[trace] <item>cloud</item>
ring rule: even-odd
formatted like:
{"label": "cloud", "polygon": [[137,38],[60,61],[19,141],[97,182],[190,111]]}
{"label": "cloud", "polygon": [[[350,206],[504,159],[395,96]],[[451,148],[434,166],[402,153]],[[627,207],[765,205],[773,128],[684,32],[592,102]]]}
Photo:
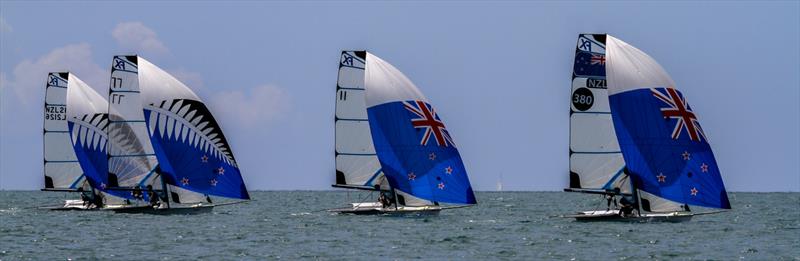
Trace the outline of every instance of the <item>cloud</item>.
{"label": "cloud", "polygon": [[179,68],[177,69],[171,69],[167,70],[167,72],[186,85],[195,92],[202,97],[208,94],[201,74],[188,70],[184,68]]}
{"label": "cloud", "polygon": [[112,36],[122,48],[128,48],[130,52],[140,54],[151,54],[151,55],[168,53],[167,47],[159,40],[155,31],[147,27],[142,22],[125,22],[117,25],[112,32]]}
{"label": "cloud", "polygon": [[216,119],[222,121],[224,125],[235,125],[226,129],[246,130],[263,127],[276,120],[283,119],[291,107],[291,99],[287,92],[280,88],[272,85],[262,85],[245,91],[239,90],[228,90],[218,92],[206,99]]}
{"label": "cloud", "polygon": [[13,32],[13,28],[11,25],[7,23],[3,17],[0,17],[0,33],[9,33]]}
{"label": "cloud", "polygon": [[108,70],[104,70],[98,65],[93,62],[90,44],[84,43],[80,43],[57,48],[42,56],[34,60],[28,59],[22,61],[15,66],[11,76],[7,75],[2,75],[3,93],[12,92],[16,97],[15,101],[24,105],[28,105],[42,102],[44,95],[45,79],[48,72],[61,71],[69,71],[73,73],[100,93],[106,93],[107,83],[109,78],[108,74]]}

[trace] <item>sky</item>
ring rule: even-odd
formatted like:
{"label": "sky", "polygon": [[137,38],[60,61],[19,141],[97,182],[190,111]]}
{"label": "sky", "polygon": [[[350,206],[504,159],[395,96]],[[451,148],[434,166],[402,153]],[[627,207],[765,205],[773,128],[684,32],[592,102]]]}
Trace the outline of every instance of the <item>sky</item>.
{"label": "sky", "polygon": [[631,2],[573,1],[540,2],[510,1],[224,1],[54,1],[0,1],[0,190],[42,188],[42,121],[46,72],[69,70],[101,93],[107,93],[112,55],[139,54],[183,81],[207,102],[231,144],[249,190],[325,190],[334,182],[334,107],[339,51],[367,49],[400,69],[421,89],[443,118],[460,151],[474,189],[494,191],[499,181],[505,190],[558,191],[568,185],[569,100],[574,49],[579,33],[610,33],[648,53],[666,69],[698,115],[715,154],[728,191],[800,191],[800,1]]}

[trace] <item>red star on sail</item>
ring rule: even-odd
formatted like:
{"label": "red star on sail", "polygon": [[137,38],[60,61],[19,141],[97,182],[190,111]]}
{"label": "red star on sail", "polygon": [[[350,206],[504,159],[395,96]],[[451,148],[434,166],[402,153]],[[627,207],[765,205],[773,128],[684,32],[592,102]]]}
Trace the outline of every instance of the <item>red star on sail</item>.
{"label": "red star on sail", "polygon": [[693,187],[690,191],[692,196],[696,196],[699,191],[695,188]]}
{"label": "red star on sail", "polygon": [[205,155],[204,154],[201,158],[201,162],[206,163],[208,162],[208,157]]}
{"label": "red star on sail", "polygon": [[410,172],[408,175],[408,179],[411,180],[415,180],[416,176],[414,173],[415,172]]}
{"label": "red star on sail", "polygon": [[702,172],[708,172],[708,165],[704,163],[702,163],[702,165],[700,167]]}
{"label": "red star on sail", "polygon": [[216,179],[211,179],[210,181],[210,185],[212,186],[216,186],[218,182]]}
{"label": "red star on sail", "polygon": [[689,160],[690,158],[690,153],[688,151],[684,151],[684,152],[685,153],[681,154],[684,160]]}
{"label": "red star on sail", "polygon": [[658,182],[660,183],[664,183],[666,180],[666,176],[662,174],[664,173],[659,173],[659,175],[655,176],[658,178]]}
{"label": "red star on sail", "polygon": [[445,188],[445,184],[442,182],[441,181],[438,185],[438,187],[441,191],[442,190]]}
{"label": "red star on sail", "polygon": [[189,183],[189,179],[185,177],[184,176],[181,180],[181,183],[184,185],[188,185]]}
{"label": "red star on sail", "polygon": [[217,170],[217,173],[220,175],[224,175],[225,169],[223,167],[219,167]]}
{"label": "red star on sail", "polygon": [[445,169],[446,174],[452,174],[453,169],[449,166]]}
{"label": "red star on sail", "polygon": [[431,160],[435,160],[436,158],[436,154],[434,153],[430,153],[429,155],[429,159]]}

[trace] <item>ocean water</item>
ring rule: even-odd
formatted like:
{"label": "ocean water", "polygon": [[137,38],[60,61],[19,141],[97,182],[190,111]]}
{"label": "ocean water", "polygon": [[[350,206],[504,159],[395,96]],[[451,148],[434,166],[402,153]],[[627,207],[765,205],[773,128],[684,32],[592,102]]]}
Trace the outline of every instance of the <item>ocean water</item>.
{"label": "ocean water", "polygon": [[730,193],[733,211],[719,214],[698,216],[688,223],[581,223],[558,216],[580,210],[595,209],[605,203],[596,195],[556,192],[477,192],[479,205],[468,208],[445,210],[439,216],[427,217],[351,216],[334,215],[323,211],[369,195],[362,193],[335,191],[258,191],[251,194],[255,200],[247,203],[217,207],[212,214],[162,216],[79,211],[61,212],[36,209],[35,206],[54,205],[76,194],[26,191],[0,191],[0,260],[81,260],[104,259],[124,260],[187,259],[235,260],[290,259],[356,260],[395,259],[459,259],[480,260],[493,259],[624,260],[661,259],[696,260],[800,260],[800,193]]}

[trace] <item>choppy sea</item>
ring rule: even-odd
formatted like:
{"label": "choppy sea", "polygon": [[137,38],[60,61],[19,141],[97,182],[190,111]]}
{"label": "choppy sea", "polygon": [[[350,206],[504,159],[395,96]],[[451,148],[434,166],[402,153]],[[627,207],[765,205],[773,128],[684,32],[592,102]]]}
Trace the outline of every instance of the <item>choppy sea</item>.
{"label": "choppy sea", "polygon": [[564,192],[477,192],[478,205],[467,208],[444,210],[439,216],[427,217],[353,216],[334,215],[324,211],[370,196],[363,193],[336,191],[258,191],[250,193],[254,200],[247,203],[217,207],[211,214],[160,216],[140,214],[116,214],[105,211],[77,211],[65,212],[42,210],[36,206],[53,205],[78,196],[74,194],[32,191],[0,191],[0,260],[103,260],[208,259],[213,260],[316,259],[329,260],[440,259],[609,260],[675,260],[800,260],[800,193],[729,193],[734,210],[724,213],[699,216],[685,223],[582,223],[558,216],[578,211],[600,208],[604,203],[599,196]]}

